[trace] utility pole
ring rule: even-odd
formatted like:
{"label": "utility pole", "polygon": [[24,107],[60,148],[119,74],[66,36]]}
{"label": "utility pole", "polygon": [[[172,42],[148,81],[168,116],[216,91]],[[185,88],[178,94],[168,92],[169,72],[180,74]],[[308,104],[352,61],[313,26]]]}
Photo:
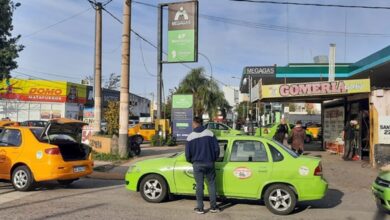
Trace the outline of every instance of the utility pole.
{"label": "utility pole", "polygon": [[161,114],[162,108],[161,110],[162,100],[162,67],[163,69],[162,62],[162,16],[164,4],[159,4],[159,7],[157,8],[158,12],[157,21],[158,28],[157,35],[157,44],[158,42],[157,49],[157,116],[158,124],[161,118]]}
{"label": "utility pole", "polygon": [[101,122],[102,110],[101,112],[102,104],[102,91],[101,86],[102,72],[101,74],[102,66],[102,3],[96,3],[95,8],[96,12],[95,25],[95,61],[94,84],[94,120],[95,124],[94,129],[95,132],[100,132],[101,130]]}
{"label": "utility pole", "polygon": [[119,147],[119,155],[122,157],[128,157],[128,135],[129,97],[130,61],[130,57],[131,23],[131,0],[124,0],[123,19],[122,49],[121,72],[121,78],[120,101],[120,118],[119,137],[118,141]]}

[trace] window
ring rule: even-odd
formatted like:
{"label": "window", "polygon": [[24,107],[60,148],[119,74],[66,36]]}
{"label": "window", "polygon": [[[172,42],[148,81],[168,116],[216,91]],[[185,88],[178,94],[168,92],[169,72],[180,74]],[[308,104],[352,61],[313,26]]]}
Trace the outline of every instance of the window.
{"label": "window", "polygon": [[283,160],[284,158],[282,154],[276,149],[273,146],[269,146],[273,160],[273,162],[278,162]]}
{"label": "window", "polygon": [[208,123],[207,126],[208,129],[216,129],[215,123]]}
{"label": "window", "polygon": [[222,124],[218,124],[217,126],[217,130],[228,130],[228,127]]}
{"label": "window", "polygon": [[295,158],[299,157],[299,155],[289,148],[283,145],[283,144],[276,141],[274,141],[271,143],[276,144],[285,151],[293,157]]}
{"label": "window", "polygon": [[220,150],[219,159],[218,157],[217,162],[222,162],[224,159],[225,151],[227,150],[228,142],[227,140],[219,140],[218,143]]}
{"label": "window", "polygon": [[19,130],[13,129],[5,129],[0,135],[0,146],[20,146],[21,142],[21,134]]}
{"label": "window", "polygon": [[141,127],[141,129],[150,130],[154,130],[155,129],[154,124],[142,124]]}
{"label": "window", "polygon": [[235,141],[232,148],[232,152],[231,156],[230,161],[235,162],[268,162],[267,152],[266,151],[265,147],[262,142],[256,141]]}

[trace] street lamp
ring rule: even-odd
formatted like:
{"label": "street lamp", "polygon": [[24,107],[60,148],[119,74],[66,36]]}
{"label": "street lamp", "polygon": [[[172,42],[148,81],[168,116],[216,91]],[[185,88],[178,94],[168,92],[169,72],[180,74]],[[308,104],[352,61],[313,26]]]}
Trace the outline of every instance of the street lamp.
{"label": "street lamp", "polygon": [[250,123],[251,124],[247,126],[249,130],[249,126],[250,126],[252,135],[253,133],[253,125],[252,120],[253,119],[249,118],[249,107],[252,107],[251,99],[252,97],[251,98],[252,93],[251,95],[252,87],[252,77],[249,73],[243,80],[243,85],[248,85],[249,89],[248,88],[249,96],[248,108],[247,115],[247,119],[248,123]]}

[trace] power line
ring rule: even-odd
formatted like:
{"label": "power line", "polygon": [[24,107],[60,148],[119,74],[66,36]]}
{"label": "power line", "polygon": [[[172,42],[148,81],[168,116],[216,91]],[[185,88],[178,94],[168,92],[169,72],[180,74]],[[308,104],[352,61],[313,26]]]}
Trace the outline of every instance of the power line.
{"label": "power line", "polygon": [[139,40],[139,45],[141,53],[141,56],[143,64],[144,67],[146,72],[151,76],[153,77],[157,77],[156,75],[151,73],[148,69],[145,62],[144,57],[144,55],[142,47],[142,42],[143,41]]}
{"label": "power line", "polygon": [[347,8],[351,8],[370,9],[378,9],[389,10],[390,8],[390,7],[382,6],[376,6],[356,5],[350,5],[330,4],[310,3],[289,2],[272,1],[264,0],[231,0],[229,1],[244,2],[256,3],[267,4],[271,4],[290,5],[311,6],[322,7],[330,7]]}
{"label": "power line", "polygon": [[[345,31],[336,31],[316,29],[298,28],[296,27],[276,25],[267,24],[248,21],[236,19],[221,17],[210,15],[199,13],[199,17],[205,19],[217,22],[244,27],[258,29],[268,30],[272,31],[287,32],[299,34],[325,35],[333,34],[342,35],[354,36],[367,37],[390,37],[390,34],[372,33],[368,33],[350,32],[345,33]],[[158,6],[151,4],[135,1],[131,1],[134,3],[150,7],[158,8]]]}
{"label": "power line", "polygon": [[85,13],[91,9],[92,8],[87,8],[89,9],[86,9],[70,16],[57,22],[42,28],[36,31],[26,35],[22,36],[22,38],[28,38],[37,34],[41,32],[51,28],[57,25],[74,18]]}
{"label": "power line", "polygon": [[76,77],[68,76],[68,74],[57,73],[59,74],[45,72],[31,69],[22,67],[18,67],[21,69],[25,69],[25,70],[34,72],[48,75],[59,77],[67,78],[71,79],[75,79],[79,80],[82,78]]}

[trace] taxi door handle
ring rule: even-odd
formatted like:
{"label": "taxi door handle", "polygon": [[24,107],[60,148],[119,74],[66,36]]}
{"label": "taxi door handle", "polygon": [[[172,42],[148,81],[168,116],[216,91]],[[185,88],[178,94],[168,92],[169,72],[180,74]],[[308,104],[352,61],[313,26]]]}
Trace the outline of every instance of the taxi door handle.
{"label": "taxi door handle", "polygon": [[268,171],[267,167],[260,167],[258,170],[258,172],[267,172]]}

